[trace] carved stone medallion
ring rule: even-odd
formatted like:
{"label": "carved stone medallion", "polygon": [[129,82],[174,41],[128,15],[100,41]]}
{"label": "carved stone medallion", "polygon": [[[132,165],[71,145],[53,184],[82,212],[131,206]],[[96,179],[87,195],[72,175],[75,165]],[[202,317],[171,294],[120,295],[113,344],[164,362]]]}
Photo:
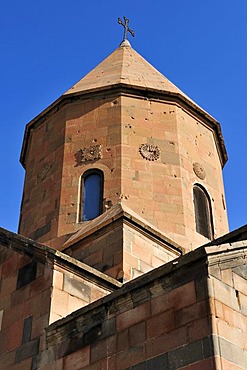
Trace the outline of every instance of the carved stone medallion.
{"label": "carved stone medallion", "polygon": [[204,168],[200,163],[196,162],[193,163],[193,168],[194,172],[199,179],[204,180],[206,176],[206,172]]}
{"label": "carved stone medallion", "polygon": [[81,148],[80,151],[81,155],[80,158],[80,162],[82,163],[84,162],[97,160],[102,158],[102,156],[101,145],[96,145],[85,148]]}
{"label": "carved stone medallion", "polygon": [[141,144],[139,148],[139,151],[143,158],[150,161],[158,160],[160,157],[160,150],[158,147],[151,144]]}

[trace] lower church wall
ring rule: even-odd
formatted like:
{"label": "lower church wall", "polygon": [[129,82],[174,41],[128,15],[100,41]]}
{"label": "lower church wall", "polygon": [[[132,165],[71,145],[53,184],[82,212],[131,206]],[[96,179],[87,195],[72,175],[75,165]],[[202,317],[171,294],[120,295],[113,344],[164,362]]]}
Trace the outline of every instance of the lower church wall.
{"label": "lower church wall", "polygon": [[85,239],[66,249],[63,252],[84,263],[106,274],[115,279],[121,280],[123,277],[123,243],[122,220],[118,221],[98,230],[94,233],[85,238]]}
{"label": "lower church wall", "polygon": [[[245,370],[247,366],[247,290],[246,286],[247,268],[247,254],[246,241],[208,247],[202,247],[122,285],[116,281],[60,253],[32,242],[27,246],[28,239],[17,236],[15,251],[13,240],[0,238],[0,370],[66,370],[70,369],[103,370],[135,370],[163,368],[170,370]],[[89,299],[88,304],[67,316],[49,325],[53,302],[52,289],[56,288],[72,294],[77,290],[85,299],[85,292],[94,286],[96,302]],[[54,305],[61,308],[65,301],[61,300]],[[88,284],[88,288],[83,290],[83,284]],[[15,252],[22,245],[22,252]]]}
{"label": "lower church wall", "polygon": [[128,281],[152,270],[180,256],[182,252],[171,246],[169,247],[167,243],[161,241],[156,238],[152,237],[147,233],[146,233],[127,222],[125,222],[123,226],[123,239],[124,243],[123,250],[123,261],[124,277],[124,281]]}
{"label": "lower church wall", "polygon": [[37,262],[31,257],[0,246],[0,345],[0,370],[11,369],[17,370],[26,369],[31,369],[32,365],[32,358],[41,350],[45,350],[45,334],[44,329],[49,323],[51,287],[52,277],[52,266]]}
{"label": "lower church wall", "polygon": [[178,268],[176,260],[132,281],[99,302],[95,302],[47,328],[47,341],[48,349],[34,358],[33,369],[85,369],[89,370],[104,369],[155,369],[169,363],[168,369],[186,369],[187,365],[195,364],[193,369],[215,369],[215,364],[212,334],[212,326],[208,302],[207,281],[207,268],[204,260],[200,263],[186,264]]}
{"label": "lower church wall", "polygon": [[121,282],[125,282],[144,274],[155,268],[176,258],[182,254],[182,248],[167,241],[163,235],[154,232],[151,228],[146,226],[146,229],[141,225],[131,219],[121,217],[108,225],[98,226],[96,230],[73,244],[72,243],[67,247],[63,249],[63,252]]}
{"label": "lower church wall", "polygon": [[35,356],[47,349],[45,334],[45,329],[52,322],[71,313],[77,309],[97,300],[118,288],[121,284],[89,267],[47,247],[2,229],[0,233],[0,370],[27,370],[32,369]]}
{"label": "lower church wall", "polygon": [[176,370],[246,370],[246,337],[247,333],[246,306],[246,248],[244,253],[237,250],[233,252],[215,251],[215,249],[202,248],[156,269],[124,285],[118,290],[99,301],[92,304],[53,324],[46,329],[47,350],[34,357],[33,370],[38,369],[76,369],[96,370],[101,369],[124,370],[163,369]]}
{"label": "lower church wall", "polygon": [[74,311],[91,303],[107,295],[113,291],[103,287],[90,281],[83,276],[74,273],[60,266],[54,265],[52,289],[50,315],[49,324],[58,320],[68,315]]}

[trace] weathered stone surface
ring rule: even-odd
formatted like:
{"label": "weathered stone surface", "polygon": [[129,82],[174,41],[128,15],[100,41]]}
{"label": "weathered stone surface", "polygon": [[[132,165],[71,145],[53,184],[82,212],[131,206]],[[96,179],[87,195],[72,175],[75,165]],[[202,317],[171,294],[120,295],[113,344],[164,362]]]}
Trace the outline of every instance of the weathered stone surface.
{"label": "weathered stone surface", "polygon": [[247,351],[240,347],[235,345],[221,337],[218,337],[214,336],[214,342],[215,354],[216,354],[230,362],[238,366],[240,367],[238,368],[245,369],[247,366]]}
{"label": "weathered stone surface", "polygon": [[[246,265],[237,267],[233,269],[233,272],[240,276],[244,279],[247,280],[247,264]],[[247,263],[247,261],[245,262]]]}
{"label": "weathered stone surface", "polygon": [[[66,237],[79,229],[81,201],[78,197],[78,188],[81,188],[81,179],[86,170],[101,170],[104,175],[104,195],[103,212],[120,202],[127,205],[146,220],[188,251],[209,241],[195,230],[194,207],[191,193],[195,181],[201,181],[209,194],[209,198],[214,200],[214,215],[215,233],[221,234],[228,231],[226,211],[222,201],[224,194],[222,175],[222,167],[227,158],[219,123],[201,109],[133,50],[127,47],[123,47],[116,50],[103,64],[105,73],[97,73],[98,66],[66,94],[59,99],[62,109],[56,110],[58,101],[48,108],[49,114],[41,115],[28,124],[25,136],[22,157],[26,170],[26,175],[20,227],[20,232],[58,248],[58,238]],[[199,161],[208,176],[198,178],[193,170],[193,164]],[[89,86],[99,91],[87,93]],[[29,139],[32,143],[26,151]],[[115,274],[121,273],[115,269]]]}
{"label": "weathered stone surface", "polygon": [[48,233],[51,229],[51,222],[48,222],[48,223],[44,225],[36,230],[35,230],[34,234],[33,239],[38,240],[36,239],[40,239],[40,237]]}
{"label": "weathered stone surface", "polygon": [[26,343],[30,341],[31,337],[32,326],[33,316],[30,316],[26,318],[23,323],[23,329],[22,340],[22,344]]}
{"label": "weathered stone surface", "polygon": [[[48,322],[51,286],[65,294],[75,293],[88,284],[91,290],[104,286],[103,275],[95,275],[91,282],[87,279],[93,272],[92,268],[85,268],[80,262],[75,263],[72,257],[63,257],[61,252],[52,253],[49,248],[33,244],[32,251],[36,258],[44,259],[44,274],[17,290],[10,292],[10,300],[0,298],[3,309],[2,329],[0,333],[2,352],[13,350],[16,364],[25,360],[25,366],[29,366],[33,357],[33,370],[61,366],[61,360],[66,359],[66,367],[72,366],[73,357],[78,358],[80,350],[86,366],[105,366],[108,362],[114,369],[127,368],[150,368],[168,363],[171,369],[188,366],[195,363],[209,369],[213,368],[217,356],[222,358],[222,362],[227,362],[244,369],[245,363],[244,340],[247,328],[245,322],[246,292],[244,288],[244,269],[239,264],[240,260],[245,267],[245,261],[242,257],[245,247],[235,249],[226,247],[217,250],[201,247],[195,251],[145,274],[134,280],[122,285],[112,293],[76,311],[46,328],[46,338],[43,333]],[[227,272],[222,281],[210,274],[211,268],[217,263],[220,271]],[[19,270],[29,260],[21,257],[11,273],[15,281]],[[232,269],[222,270],[227,260],[227,254],[231,260]],[[0,355],[0,364],[10,361],[10,357]],[[52,274],[52,260],[55,264],[56,274]],[[25,299],[18,299],[17,293],[22,292]],[[12,244],[12,248],[19,250],[23,247]],[[110,278],[106,278],[105,284],[110,284]],[[6,264],[4,274],[8,273]],[[61,299],[61,306],[66,303]],[[31,315],[34,321],[31,326]],[[24,244],[23,249],[29,248]]]}
{"label": "weathered stone surface", "polygon": [[38,353],[39,345],[39,338],[38,338],[24,344],[16,350],[15,363],[18,363],[22,361],[27,358],[32,357]]}
{"label": "weathered stone surface", "polygon": [[88,302],[90,301],[90,290],[89,286],[81,282],[74,277],[72,278],[66,275],[64,277],[64,285],[63,287],[64,291],[65,291],[76,297],[80,298]]}
{"label": "weathered stone surface", "polygon": [[36,277],[37,268],[37,264],[36,261],[33,260],[32,262],[26,265],[20,269],[18,273],[17,284],[17,289],[18,289],[28,284],[33,281]]}

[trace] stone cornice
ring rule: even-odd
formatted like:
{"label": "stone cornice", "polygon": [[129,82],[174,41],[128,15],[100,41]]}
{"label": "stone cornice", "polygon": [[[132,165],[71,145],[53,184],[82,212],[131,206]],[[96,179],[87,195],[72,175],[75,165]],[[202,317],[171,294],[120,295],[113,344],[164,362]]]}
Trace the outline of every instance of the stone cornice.
{"label": "stone cornice", "polygon": [[61,252],[23,236],[14,233],[4,229],[0,227],[0,246],[13,250],[16,252],[23,254],[35,259],[36,261],[44,264],[48,264],[57,265],[75,274],[80,275],[102,287],[114,290],[121,287],[123,285],[121,283],[105,274],[81,262]]}
{"label": "stone cornice", "polygon": [[133,308],[148,301],[163,292],[170,291],[175,288],[196,279],[207,278],[210,274],[214,275],[214,266],[217,266],[218,270],[225,268],[226,261],[228,264],[227,268],[232,268],[241,265],[246,265],[247,261],[247,246],[238,247],[222,245],[224,246],[201,247],[196,250],[191,252],[157,268],[125,284],[118,290],[100,300],[93,303],[74,312],[70,315],[52,324],[46,329],[47,341],[52,346],[82,333],[85,328],[95,325],[95,317],[100,321],[106,317],[110,318],[117,314]]}
{"label": "stone cornice", "polygon": [[200,122],[209,128],[214,131],[215,139],[219,154],[222,166],[224,166],[228,159],[226,150],[220,125],[215,119],[191,100],[182,94],[166,91],[142,87],[128,85],[119,83],[115,85],[94,89],[77,93],[72,93],[67,95],[63,95],[43,111],[26,125],[20,159],[21,163],[25,169],[25,157],[27,149],[29,136],[32,128],[34,128],[55,114],[68,104],[77,103],[81,101],[92,99],[104,99],[113,96],[127,95],[144,99],[151,99],[159,101],[165,101],[172,102],[179,105],[179,106],[202,121]]}

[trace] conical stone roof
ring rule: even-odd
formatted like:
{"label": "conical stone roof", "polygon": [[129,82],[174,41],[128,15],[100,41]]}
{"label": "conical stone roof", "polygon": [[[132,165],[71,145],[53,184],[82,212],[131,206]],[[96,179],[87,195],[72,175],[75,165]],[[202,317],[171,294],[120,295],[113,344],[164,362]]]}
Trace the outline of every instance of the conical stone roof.
{"label": "conical stone roof", "polygon": [[164,91],[181,95],[190,100],[186,95],[149,63],[129,45],[124,43],[111,54],[77,83],[64,94],[65,95],[89,91],[119,84],[124,84],[133,87],[145,88],[147,89]]}
{"label": "conical stone roof", "polygon": [[84,95],[91,92],[95,92],[117,86],[139,89],[162,94],[164,96],[170,95],[178,99],[202,116],[209,122],[209,126],[215,130],[220,145],[220,149],[222,156],[222,164],[224,165],[227,160],[227,155],[219,123],[210,115],[185,94],[164,76],[131,47],[129,43],[125,41],[104,60],[79,81],[52,104],[31,121],[26,127],[20,160],[25,167],[25,154],[27,147],[27,142],[31,127],[45,115],[50,113],[60,103],[80,94]]}

